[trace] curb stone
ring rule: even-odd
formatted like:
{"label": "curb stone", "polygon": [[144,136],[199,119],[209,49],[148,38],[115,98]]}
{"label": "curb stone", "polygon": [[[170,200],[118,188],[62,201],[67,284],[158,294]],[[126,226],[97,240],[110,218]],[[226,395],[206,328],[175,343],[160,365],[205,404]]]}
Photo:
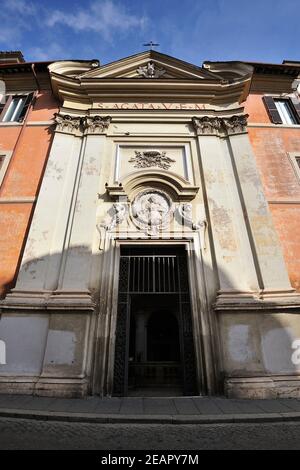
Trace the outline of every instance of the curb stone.
{"label": "curb stone", "polygon": [[271,423],[289,421],[300,421],[300,412],[275,413],[243,414],[209,415],[196,415],[198,416],[184,415],[179,416],[177,415],[131,415],[84,413],[72,413],[30,410],[10,409],[0,409],[0,417],[10,418],[27,419],[55,421],[75,422],[82,423],[130,424],[172,424],[176,425],[185,424],[216,424],[239,423]]}

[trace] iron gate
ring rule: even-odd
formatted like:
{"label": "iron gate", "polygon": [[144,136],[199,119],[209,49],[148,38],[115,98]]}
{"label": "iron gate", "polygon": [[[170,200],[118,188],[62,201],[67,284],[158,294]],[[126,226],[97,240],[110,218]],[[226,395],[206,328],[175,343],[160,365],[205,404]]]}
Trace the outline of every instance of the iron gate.
{"label": "iron gate", "polygon": [[130,314],[130,305],[131,295],[138,294],[177,294],[179,303],[179,326],[182,381],[184,395],[192,395],[197,394],[196,385],[196,369],[191,312],[186,255],[181,253],[172,255],[121,255],[120,262],[118,303],[115,348],[114,375],[114,396],[126,396],[128,389],[128,366],[129,344]]}

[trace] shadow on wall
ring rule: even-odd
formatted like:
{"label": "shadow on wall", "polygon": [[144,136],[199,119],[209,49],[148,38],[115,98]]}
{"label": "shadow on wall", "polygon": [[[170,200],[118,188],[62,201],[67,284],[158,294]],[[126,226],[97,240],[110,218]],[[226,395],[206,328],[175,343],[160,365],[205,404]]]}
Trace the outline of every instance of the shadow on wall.
{"label": "shadow on wall", "polygon": [[[22,266],[19,273],[19,280],[31,277],[33,285],[43,283],[35,275],[36,271],[54,273],[53,284],[57,284],[58,274],[68,270],[70,285],[78,283],[78,279],[89,279],[90,294],[95,306],[94,310],[79,310],[75,312],[71,309],[62,311],[58,308],[50,311],[48,301],[52,292],[52,298],[58,298],[62,291],[56,286],[52,289],[43,286],[33,289],[37,292],[47,288],[42,307],[35,309],[4,309],[2,304],[0,320],[0,376],[17,376],[36,377],[46,374],[71,377],[84,377],[91,383],[95,380],[94,376],[96,368],[107,367],[97,355],[108,347],[105,338],[106,332],[102,331],[103,319],[108,313],[108,298],[100,297],[110,267],[107,263],[107,259],[113,260],[113,252],[111,258],[106,257],[106,265],[101,251],[96,255],[92,255],[86,246],[78,246],[68,251],[67,263],[63,262],[61,253],[34,259]],[[210,330],[212,346],[210,351],[206,350],[204,354],[211,354],[210,363],[215,365],[220,383],[227,379],[246,377],[261,377],[300,376],[300,328],[299,315],[271,309],[267,311],[260,308],[256,311],[241,308],[237,311],[214,310],[215,297],[207,309],[212,326]],[[208,331],[203,329],[198,336],[194,336],[194,341],[200,342],[201,349]],[[81,266],[80,271],[70,269],[74,260]],[[110,319],[106,324],[109,330],[113,324]],[[198,311],[196,315],[203,318],[203,312]],[[13,300],[10,295],[3,302]],[[211,279],[216,278],[216,274],[211,272]],[[219,289],[216,280],[215,293]],[[115,329],[109,334],[114,337]],[[37,299],[32,296],[33,303]]]}
{"label": "shadow on wall", "polygon": [[[36,203],[33,203],[28,219],[24,234],[22,236],[23,240],[16,262],[14,259],[10,261],[9,272],[11,272],[11,265],[16,263],[14,272],[10,279],[6,279],[5,283],[0,282],[0,300],[5,298],[6,294],[12,290],[15,286],[18,275],[21,268],[21,264],[23,255],[27,241],[27,239],[31,225],[32,219],[34,212]],[[35,191],[36,200],[38,197],[39,193],[48,160],[50,153],[52,140],[54,136],[54,125],[53,124],[46,126],[46,130],[49,137],[49,144],[46,156]],[[6,237],[12,237],[11,232],[9,227],[6,229],[8,230],[5,234],[5,228],[1,226],[2,232],[2,239],[4,242]],[[1,187],[5,188],[6,177],[7,178],[11,177],[9,171],[6,171],[5,177],[2,183]],[[37,108],[39,100],[37,100],[34,105],[34,109],[39,109]],[[0,251],[4,250],[4,246],[0,246]],[[13,159],[11,159],[11,164]]]}

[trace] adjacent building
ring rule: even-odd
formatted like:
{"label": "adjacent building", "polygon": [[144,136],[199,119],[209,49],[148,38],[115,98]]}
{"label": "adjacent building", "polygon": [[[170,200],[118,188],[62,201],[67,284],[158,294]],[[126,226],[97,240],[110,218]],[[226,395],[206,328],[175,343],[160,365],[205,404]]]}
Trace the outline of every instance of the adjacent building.
{"label": "adjacent building", "polygon": [[[2,232],[4,252],[15,261],[1,302],[0,339],[5,358],[0,366],[0,391],[56,396],[113,395],[213,395],[222,393],[237,397],[300,396],[299,340],[300,336],[300,240],[297,231],[300,220],[300,124],[298,86],[300,63],[287,62],[280,65],[234,62],[206,62],[199,67],[154,51],[148,51],[102,66],[96,61],[63,61],[33,64],[0,67],[12,76],[20,66],[31,70],[31,79],[38,79],[37,68],[51,86],[45,92],[46,98],[26,113],[27,146],[31,149],[25,166],[26,145],[19,143],[21,170],[17,166],[17,157],[8,163],[1,189],[1,198],[18,196],[18,181],[22,177],[32,192],[21,196],[35,198],[41,182],[29,230],[19,228],[19,214],[13,218],[20,238],[19,248],[12,235]],[[18,131],[20,124],[5,124],[9,112],[4,109],[4,123],[0,127],[5,139],[7,130]],[[11,88],[10,103],[15,99],[16,90]]]}
{"label": "adjacent building", "polygon": [[1,227],[0,236],[0,296],[3,297],[14,285],[36,200],[53,135],[53,113],[58,110],[58,102],[52,93],[48,70],[49,62],[39,63],[25,63],[23,56],[18,50],[4,53],[0,53],[0,78],[2,85],[0,89],[6,95],[6,99],[0,100],[0,220]]}

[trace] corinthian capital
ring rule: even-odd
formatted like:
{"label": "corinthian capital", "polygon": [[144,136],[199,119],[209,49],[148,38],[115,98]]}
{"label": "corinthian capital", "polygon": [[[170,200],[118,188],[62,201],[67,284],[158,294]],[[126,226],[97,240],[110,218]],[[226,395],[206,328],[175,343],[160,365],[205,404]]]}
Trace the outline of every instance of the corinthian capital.
{"label": "corinthian capital", "polygon": [[96,116],[87,116],[85,119],[85,131],[88,133],[98,134],[102,134],[106,132],[112,119],[111,116],[102,117],[98,115],[94,115]]}
{"label": "corinthian capital", "polygon": [[228,118],[223,118],[223,122],[228,134],[230,134],[241,133],[246,132],[248,113],[244,115],[234,115]]}
{"label": "corinthian capital", "polygon": [[81,122],[81,118],[76,116],[77,117],[71,116],[66,114],[64,115],[57,113],[54,114],[54,119],[57,125],[56,127],[56,131],[68,133],[77,134],[80,132]]}
{"label": "corinthian capital", "polygon": [[193,117],[192,120],[197,135],[207,134],[205,135],[215,135],[219,133],[221,129],[222,125],[221,119],[217,117],[214,117],[204,116],[202,117]]}

